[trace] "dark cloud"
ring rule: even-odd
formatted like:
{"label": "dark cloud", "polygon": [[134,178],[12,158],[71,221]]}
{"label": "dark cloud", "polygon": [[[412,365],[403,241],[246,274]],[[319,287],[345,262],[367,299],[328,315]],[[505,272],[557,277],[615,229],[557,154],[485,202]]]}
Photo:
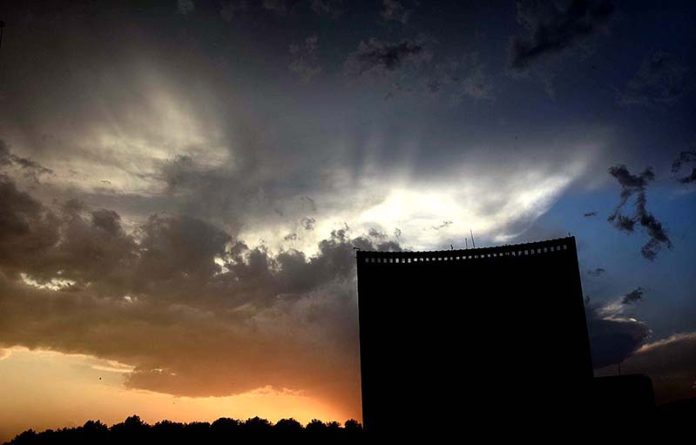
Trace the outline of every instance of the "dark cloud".
{"label": "dark cloud", "polygon": [[688,70],[675,55],[662,51],[658,51],[647,56],[643,61],[638,71],[627,84],[624,91],[619,97],[619,102],[626,105],[640,104],[644,105],[657,104],[669,104],[673,103],[683,96],[688,88]]}
{"label": "dark cloud", "polygon": [[542,2],[530,0],[517,0],[517,20],[526,30],[528,35],[524,37],[516,37],[512,40],[510,66],[516,70],[524,70],[537,60],[555,53],[559,53],[577,44],[593,34],[605,24],[614,12],[613,2],[609,0],[572,0],[565,2]]}
{"label": "dark cloud", "polygon": [[595,369],[621,363],[633,354],[641,345],[649,334],[647,326],[642,322],[605,313],[604,308],[586,304],[586,313],[593,361],[593,365]]}
{"label": "dark cloud", "polygon": [[693,397],[696,397],[696,375],[694,371],[696,367],[696,332],[687,332],[674,335],[670,337],[650,343],[644,345],[622,364],[623,371],[629,373],[641,373],[649,375],[652,379],[658,403]]}
{"label": "dark cloud", "polygon": [[696,182],[696,168],[693,168],[691,174],[687,176],[680,178],[679,181],[683,184],[688,184]]}
{"label": "dark cloud", "polygon": [[[696,150],[689,150],[687,151],[682,151],[677,158],[673,161],[672,168],[672,173],[677,175],[684,165],[689,164],[696,163]],[[688,184],[696,182],[696,167],[692,167],[692,171],[689,175],[678,178],[678,181],[683,184]]]}
{"label": "dark cloud", "polygon": [[382,8],[381,15],[384,20],[389,21],[397,21],[405,25],[409,20],[413,11],[413,7],[406,7],[403,0],[382,0]]}
{"label": "dark cloud", "polygon": [[28,194],[17,189],[12,181],[3,177],[0,188],[0,344],[89,354],[133,365],[136,370],[128,376],[127,386],[180,395],[201,396],[234,394],[266,386],[297,389],[332,400],[359,411],[354,247],[367,250],[401,250],[396,242],[349,235],[347,229],[335,231],[318,243],[316,254],[310,257],[300,251],[288,250],[273,255],[265,247],[251,247],[217,227],[199,219],[185,216],[153,215],[129,234],[122,228],[120,215],[109,209],[94,209],[74,199],[53,212]]}
{"label": "dark cloud", "polygon": [[289,48],[291,59],[289,69],[307,83],[320,73],[322,69],[319,63],[317,54],[318,42],[318,38],[315,34],[306,38],[303,43],[299,44],[295,43],[291,44]]}
{"label": "dark cloud", "polygon": [[639,301],[643,299],[643,296],[645,292],[643,288],[639,287],[624,295],[622,299],[621,304],[625,305],[632,304]]}
{"label": "dark cloud", "polygon": [[388,239],[387,234],[375,228],[370,228],[368,232],[368,236],[372,238],[383,240]]}
{"label": "dark cloud", "polygon": [[349,55],[345,63],[346,70],[351,74],[359,76],[369,73],[382,73],[395,71],[408,64],[419,65],[428,61],[432,58],[432,54],[426,48],[424,42],[415,40],[402,40],[398,42],[392,42],[382,41],[375,38],[372,38],[366,42],[361,40],[357,50]]}
{"label": "dark cloud", "polygon": [[40,263],[38,259],[44,255],[48,248],[54,245],[59,240],[58,221],[56,215],[28,194],[17,189],[15,183],[8,177],[0,175],[0,266],[6,271],[14,275],[28,268],[36,267]]}
{"label": "dark cloud", "polygon": [[101,229],[112,235],[117,235],[122,232],[122,228],[120,222],[121,219],[119,214],[112,210],[104,209],[100,209],[91,212],[92,220],[92,224],[96,227]]}
{"label": "dark cloud", "polygon": [[37,181],[40,175],[49,174],[53,174],[53,171],[30,159],[15,155],[4,140],[0,139],[0,168],[7,167],[14,167],[20,169],[24,175],[29,177]]}
{"label": "dark cloud", "polygon": [[596,269],[591,269],[587,271],[587,274],[591,276],[596,277],[603,275],[607,271],[603,268],[594,268]]}
{"label": "dark cloud", "polygon": [[445,228],[453,223],[452,221],[443,221],[442,223],[436,226],[432,226],[432,229],[437,231],[442,229]]}
{"label": "dark cloud", "polygon": [[[619,183],[621,187],[621,200],[612,214],[608,217],[608,221],[619,229],[630,233],[634,231],[636,223],[644,228],[650,238],[646,244],[641,248],[641,253],[646,259],[654,260],[658,252],[664,247],[671,248],[672,244],[663,226],[646,208],[647,203],[646,188],[655,178],[651,168],[647,169],[639,175],[632,175],[624,165],[617,165],[610,168],[609,172]],[[625,215],[621,212],[630,198],[635,195],[634,215],[630,216]]]}

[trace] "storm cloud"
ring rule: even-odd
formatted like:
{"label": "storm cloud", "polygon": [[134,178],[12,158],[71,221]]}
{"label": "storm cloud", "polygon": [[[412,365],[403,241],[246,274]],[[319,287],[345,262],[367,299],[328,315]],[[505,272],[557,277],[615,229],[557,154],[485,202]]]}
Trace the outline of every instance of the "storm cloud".
{"label": "storm cloud", "polygon": [[109,209],[92,209],[77,201],[70,201],[52,210],[17,188],[7,177],[1,183],[2,215],[0,222],[0,306],[2,310],[0,341],[4,348],[16,345],[87,354],[120,361],[134,367],[127,380],[128,386],[181,395],[197,396],[235,394],[266,386],[300,389],[338,403],[346,401],[357,413],[357,321],[354,273],[354,247],[373,250],[400,250],[399,244],[388,240],[375,241],[340,230],[320,242],[313,257],[292,249],[273,254],[262,246],[252,247],[210,224],[189,216],[151,215],[143,224],[128,232],[122,226],[119,214]]}

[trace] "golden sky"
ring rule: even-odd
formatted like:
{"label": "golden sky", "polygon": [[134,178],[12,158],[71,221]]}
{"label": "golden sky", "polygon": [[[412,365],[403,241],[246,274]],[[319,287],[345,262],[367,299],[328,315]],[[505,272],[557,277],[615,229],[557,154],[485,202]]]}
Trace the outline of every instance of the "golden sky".
{"label": "golden sky", "polygon": [[165,419],[184,422],[195,421],[212,421],[221,417],[244,419],[257,416],[271,420],[292,417],[305,424],[315,418],[327,421],[336,419],[345,420],[356,415],[343,407],[330,404],[297,391],[262,388],[234,396],[214,397],[179,397],[145,390],[126,388],[123,379],[133,369],[126,365],[81,354],[65,354],[58,352],[15,347],[3,350],[0,361],[0,379],[2,383],[2,396],[0,400],[0,442],[8,440],[18,433],[30,428],[37,430],[81,425],[88,419],[98,419],[110,425],[124,420],[129,415],[136,414],[149,424]]}

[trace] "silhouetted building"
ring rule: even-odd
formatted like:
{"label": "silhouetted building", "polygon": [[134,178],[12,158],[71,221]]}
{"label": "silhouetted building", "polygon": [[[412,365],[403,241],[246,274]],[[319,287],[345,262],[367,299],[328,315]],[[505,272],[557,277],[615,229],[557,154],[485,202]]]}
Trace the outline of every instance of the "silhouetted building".
{"label": "silhouetted building", "polygon": [[375,252],[361,251],[357,252],[363,410],[365,431],[385,431],[397,426],[402,430],[410,418],[414,425],[458,425],[466,418],[486,417],[527,418],[546,415],[571,416],[586,404],[592,389],[593,374],[575,239],[571,237],[534,243],[488,248],[426,252]]}

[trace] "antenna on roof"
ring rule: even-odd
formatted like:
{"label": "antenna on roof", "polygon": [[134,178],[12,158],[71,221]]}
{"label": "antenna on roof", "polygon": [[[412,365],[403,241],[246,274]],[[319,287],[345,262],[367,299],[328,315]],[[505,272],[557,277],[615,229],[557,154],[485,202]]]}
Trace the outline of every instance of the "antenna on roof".
{"label": "antenna on roof", "polygon": [[473,248],[476,248],[474,239],[473,234],[473,232],[470,228],[470,232],[472,241]]}
{"label": "antenna on roof", "polygon": [[465,244],[467,250],[468,248],[468,240],[469,239],[465,238]]}

